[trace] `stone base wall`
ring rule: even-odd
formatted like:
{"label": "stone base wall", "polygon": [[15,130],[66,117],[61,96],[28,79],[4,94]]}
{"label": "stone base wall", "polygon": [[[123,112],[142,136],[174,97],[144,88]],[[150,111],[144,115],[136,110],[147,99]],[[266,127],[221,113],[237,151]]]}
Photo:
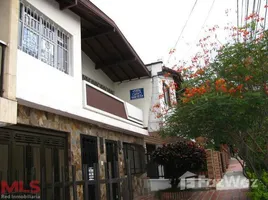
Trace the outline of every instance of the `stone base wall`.
{"label": "stone base wall", "polygon": [[[101,128],[95,125],[83,122],[73,119],[47,112],[27,107],[18,104],[18,113],[17,120],[19,124],[29,125],[32,126],[46,128],[65,132],[68,134],[69,150],[69,165],[75,165],[77,170],[77,179],[82,181],[82,166],[81,155],[80,134],[94,136],[98,137],[98,154],[99,164],[101,161],[106,162],[106,150],[104,144],[104,153],[101,154],[100,151],[99,137],[110,140],[118,141],[119,140],[123,142],[132,143],[143,145],[145,140],[142,138],[129,135]],[[133,191],[135,198],[143,194],[144,183],[143,178],[147,175],[133,176]],[[120,169],[119,170],[120,176],[124,176],[124,157],[122,151],[118,156]],[[106,200],[106,188],[103,183],[101,186],[101,200]],[[104,170],[104,166],[100,164],[100,175],[103,180],[105,175]],[[82,188],[78,188],[78,199],[83,199]]]}

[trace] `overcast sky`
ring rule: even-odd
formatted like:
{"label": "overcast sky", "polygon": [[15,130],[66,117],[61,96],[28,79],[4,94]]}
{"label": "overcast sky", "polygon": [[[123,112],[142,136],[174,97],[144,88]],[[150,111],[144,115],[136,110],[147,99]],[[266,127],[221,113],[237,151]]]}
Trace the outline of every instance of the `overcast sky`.
{"label": "overcast sky", "polygon": [[[139,55],[145,64],[162,59],[165,63],[168,59],[170,49],[172,49],[176,42],[195,2],[195,0],[108,0],[92,0],[93,3],[106,13],[109,17],[113,19],[123,33]],[[236,24],[236,0],[215,0],[214,5],[204,28],[203,30],[201,25],[203,25],[213,2],[213,0],[198,0],[196,6],[179,42],[176,49],[176,52],[171,60],[187,59],[197,51],[195,45],[205,32],[204,31],[206,27],[210,27],[214,25],[218,25],[223,28],[228,22]],[[226,16],[226,10],[229,9],[229,17]],[[219,38],[225,38],[220,34],[223,32],[219,32]],[[197,40],[195,39],[199,36]]]}

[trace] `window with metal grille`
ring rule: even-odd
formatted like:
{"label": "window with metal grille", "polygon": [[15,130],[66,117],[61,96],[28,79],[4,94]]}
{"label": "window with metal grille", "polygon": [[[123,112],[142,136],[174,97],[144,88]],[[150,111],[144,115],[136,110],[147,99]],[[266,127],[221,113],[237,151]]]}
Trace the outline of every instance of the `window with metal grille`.
{"label": "window with metal grille", "polygon": [[[130,166],[131,174],[138,174],[145,173],[145,151],[143,146],[141,145],[125,143],[123,145],[124,154],[125,166],[128,159],[130,162]],[[126,170],[125,173],[127,173]]]}
{"label": "window with metal grille", "polygon": [[59,26],[39,11],[29,4],[24,1],[20,1],[19,27],[19,49],[28,54],[59,70],[67,74],[69,73],[69,63],[70,35]]}

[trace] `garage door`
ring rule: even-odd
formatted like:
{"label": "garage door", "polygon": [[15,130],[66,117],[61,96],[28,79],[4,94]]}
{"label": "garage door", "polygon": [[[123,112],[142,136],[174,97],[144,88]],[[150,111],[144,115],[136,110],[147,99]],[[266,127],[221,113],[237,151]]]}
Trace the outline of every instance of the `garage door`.
{"label": "garage door", "polygon": [[[0,175],[0,179],[5,180],[11,183],[15,180],[20,180],[24,182],[26,189],[31,180],[40,180],[41,176],[42,168],[44,169],[46,181],[49,184],[52,180],[52,175],[54,170],[54,176],[55,182],[60,182],[63,168],[67,166],[67,134],[60,132],[23,126],[14,126],[7,128],[0,128]],[[60,190],[55,190],[56,196],[61,197]],[[49,199],[50,192],[48,189],[47,194]]]}

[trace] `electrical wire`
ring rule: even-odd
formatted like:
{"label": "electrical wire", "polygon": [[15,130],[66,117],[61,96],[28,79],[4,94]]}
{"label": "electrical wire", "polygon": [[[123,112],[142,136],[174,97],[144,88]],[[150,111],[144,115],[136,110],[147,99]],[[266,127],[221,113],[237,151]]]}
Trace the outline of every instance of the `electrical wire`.
{"label": "electrical wire", "polygon": [[[257,7],[257,12],[259,15],[260,17],[261,0],[258,0]],[[257,20],[254,32],[255,36],[256,39],[258,27],[258,20]]]}
{"label": "electrical wire", "polygon": [[[206,23],[209,18],[210,15],[212,10],[215,3],[215,0],[213,0],[212,4],[211,5],[207,16],[206,17],[204,22],[203,25],[202,25],[200,30],[197,36],[194,41],[194,45],[196,43],[199,38],[200,34],[201,34],[202,30]],[[191,50],[193,46],[191,44],[191,46],[188,50],[183,56],[183,57],[187,54],[188,54],[190,50]]]}
{"label": "electrical wire", "polygon": [[[264,24],[264,32],[266,27],[266,22],[267,12],[268,8],[266,8],[265,11]],[[268,5],[268,0],[266,0],[266,5]]]}
{"label": "electrical wire", "polygon": [[[182,31],[181,31],[179,36],[175,44],[173,49],[175,49],[178,43],[181,38],[185,28],[186,27],[189,20],[191,16],[196,5],[198,1],[199,0],[196,0],[194,4],[188,17],[186,23],[185,23],[183,28]],[[172,54],[170,54],[167,62],[169,62],[170,58],[171,58]]]}
{"label": "electrical wire", "polygon": [[244,4],[244,0],[242,0],[241,13],[241,24],[240,22],[241,26],[243,26],[243,10]]}
{"label": "electrical wire", "polygon": [[254,0],[253,2],[253,6],[252,15],[255,11],[255,8],[256,0]]}
{"label": "electrical wire", "polygon": [[[237,28],[239,28],[239,0],[237,0]],[[237,34],[237,42],[239,39],[239,34]]]}
{"label": "electrical wire", "polygon": [[[247,0],[246,9],[246,13],[245,17],[248,17],[249,5],[249,0]],[[246,19],[245,25],[247,28],[247,21]]]}

